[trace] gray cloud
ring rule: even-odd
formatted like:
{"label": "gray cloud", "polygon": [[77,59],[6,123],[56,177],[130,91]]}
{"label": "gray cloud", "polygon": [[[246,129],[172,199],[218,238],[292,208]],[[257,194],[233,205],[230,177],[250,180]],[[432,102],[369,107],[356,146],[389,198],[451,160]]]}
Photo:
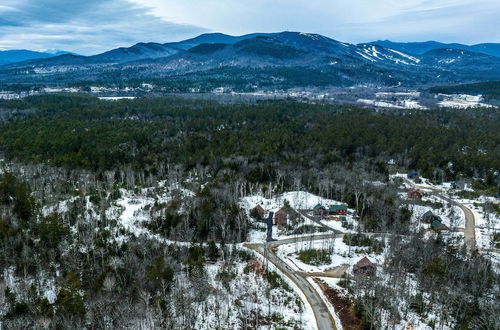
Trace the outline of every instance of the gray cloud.
{"label": "gray cloud", "polygon": [[207,30],[194,25],[172,23],[151,14],[147,8],[129,2],[125,0],[90,0],[80,1],[54,0],[3,0],[0,10],[0,47],[8,49],[15,48],[25,48],[39,50],[51,48],[68,50],[84,54],[92,54],[120,46],[128,46],[139,41],[148,41],[165,42],[175,40],[179,40],[199,34]]}
{"label": "gray cloud", "polygon": [[381,21],[368,23],[353,27],[345,27],[347,32],[357,36],[366,41],[381,37],[395,39],[403,41],[413,41],[436,40],[444,42],[456,42],[472,44],[483,42],[500,42],[500,32],[498,20],[500,13],[500,2],[485,0],[478,0],[474,2],[466,1],[451,1],[445,6],[435,1],[425,1],[421,7],[415,7],[385,18]]}
{"label": "gray cloud", "polygon": [[260,31],[275,31],[290,30],[320,33],[341,40],[352,42],[361,42],[376,39],[397,39],[403,41],[416,41],[434,39],[442,41],[475,43],[482,42],[500,42],[500,32],[498,21],[500,14],[500,2],[496,0],[251,0],[130,0],[151,7],[155,14],[171,20],[199,24],[218,31],[235,34],[239,34]]}
{"label": "gray cloud", "polygon": [[446,42],[478,43],[483,42],[500,42],[500,30],[498,24],[500,13],[500,2],[495,0],[281,0],[72,0],[0,0],[0,48],[25,48],[39,50],[55,48],[90,54],[121,46],[127,46],[140,41],[166,42],[179,40],[209,31],[237,34],[256,32],[274,32],[288,30],[319,33],[347,42],[363,42],[378,39],[390,39],[398,41],[413,41],[436,40]]}

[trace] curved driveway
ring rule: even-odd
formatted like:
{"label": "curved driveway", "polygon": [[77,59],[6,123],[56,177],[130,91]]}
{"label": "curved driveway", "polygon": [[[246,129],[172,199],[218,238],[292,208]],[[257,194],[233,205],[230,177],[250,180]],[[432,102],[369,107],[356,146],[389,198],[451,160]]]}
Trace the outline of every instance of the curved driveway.
{"label": "curved driveway", "polygon": [[334,320],[321,296],[307,280],[305,274],[295,271],[290,267],[275,254],[273,250],[280,245],[285,244],[291,244],[300,241],[307,241],[341,237],[337,234],[328,234],[326,235],[317,235],[300,237],[280,240],[261,244],[262,243],[253,244],[245,243],[244,246],[253,250],[265,257],[272,263],[296,285],[304,294],[313,311],[316,321],[318,330],[326,330],[337,329]]}
{"label": "curved driveway", "polygon": [[447,197],[442,195],[442,191],[437,189],[425,186],[420,186],[407,179],[403,179],[407,182],[413,187],[419,189],[426,190],[430,190],[432,194],[448,202],[457,206],[464,212],[465,218],[465,226],[464,235],[465,243],[470,249],[474,249],[476,247],[475,230],[475,217],[473,213],[467,206]]}

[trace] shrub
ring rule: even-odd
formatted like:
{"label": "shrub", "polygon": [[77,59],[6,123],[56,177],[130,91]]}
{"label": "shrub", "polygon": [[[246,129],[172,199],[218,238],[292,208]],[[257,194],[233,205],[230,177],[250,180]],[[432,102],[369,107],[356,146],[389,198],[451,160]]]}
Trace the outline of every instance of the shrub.
{"label": "shrub", "polygon": [[57,308],[61,315],[69,317],[77,317],[82,318],[85,314],[85,306],[84,302],[83,297],[80,293],[81,289],[81,284],[77,274],[75,273],[69,273],[65,281],[62,285],[56,299],[56,304]]}
{"label": "shrub", "polygon": [[324,264],[330,263],[331,259],[330,257],[331,253],[327,250],[319,249],[307,249],[309,250],[304,250],[299,252],[299,259],[305,263],[308,264],[318,266]]}
{"label": "shrub", "polygon": [[56,248],[70,233],[69,229],[64,223],[62,217],[59,213],[54,213],[46,217],[42,218],[39,229],[41,242],[47,247],[52,248]]}
{"label": "shrub", "polygon": [[156,257],[153,261],[148,270],[147,273],[148,278],[155,284],[165,283],[168,285],[173,281],[174,275],[174,271],[172,267],[165,265],[165,260],[161,257]]}
{"label": "shrub", "polygon": [[283,280],[278,273],[277,273],[273,271],[269,271],[266,277],[272,289],[278,288],[282,288],[286,291],[291,292],[292,290],[288,283]]}

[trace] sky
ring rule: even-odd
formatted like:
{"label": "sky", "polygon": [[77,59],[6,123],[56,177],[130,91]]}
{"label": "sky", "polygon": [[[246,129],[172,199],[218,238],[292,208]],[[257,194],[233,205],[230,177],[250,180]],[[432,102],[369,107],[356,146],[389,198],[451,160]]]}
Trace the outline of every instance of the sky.
{"label": "sky", "polygon": [[500,0],[250,0],[0,0],[0,49],[63,50],[86,55],[95,54],[117,47],[130,46],[138,42],[166,42],[177,41],[196,36],[202,33],[215,32],[237,35],[258,32],[296,31],[322,34],[341,41],[356,43],[376,40],[411,41],[423,41],[432,40],[470,44],[486,42],[500,42]]}

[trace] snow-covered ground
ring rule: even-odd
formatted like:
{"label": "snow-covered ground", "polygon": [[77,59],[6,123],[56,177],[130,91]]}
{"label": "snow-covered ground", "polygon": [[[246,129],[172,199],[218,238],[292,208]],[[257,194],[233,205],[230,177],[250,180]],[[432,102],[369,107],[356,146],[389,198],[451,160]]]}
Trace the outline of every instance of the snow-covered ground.
{"label": "snow-covered ground", "polygon": [[[453,189],[451,181],[439,184],[432,184],[428,179],[420,177],[421,183],[418,184],[411,180],[417,186],[420,191],[429,193],[433,190],[438,190],[445,194],[454,201],[461,204],[471,210],[474,215],[475,223],[476,246],[480,249],[494,253],[491,258],[500,260],[500,253],[494,248],[493,235],[500,232],[500,216],[492,210],[485,212],[483,205],[486,203],[500,203],[499,199],[494,197],[480,196],[475,199],[466,199],[460,198],[456,195],[457,191]],[[442,203],[444,207],[441,209],[433,209],[427,206],[413,205],[409,205],[413,212],[412,221],[418,224],[418,221],[423,213],[429,210],[442,218],[444,224],[451,228],[455,227],[459,230],[465,228],[465,215],[462,209],[457,206],[451,206],[444,200],[436,196],[426,195],[423,200]],[[389,176],[392,178],[407,178],[405,173],[399,173]],[[462,190],[473,192],[474,190],[467,183]],[[402,185],[407,189],[414,187],[405,180]],[[455,236],[461,236],[460,232],[452,234]],[[404,193],[400,193],[400,197],[405,198]],[[454,226],[451,226],[453,220]]]}
{"label": "snow-covered ground", "polygon": [[[270,198],[266,198],[261,195],[248,196],[241,199],[240,206],[249,214],[251,209],[259,205],[267,212],[276,212],[283,207],[286,201],[295,210],[311,210],[315,205],[320,204],[327,206],[335,204],[344,204],[338,201],[323,198],[308,192],[302,191],[292,191]],[[250,230],[247,241],[250,242],[264,242],[266,238],[266,225],[261,222],[253,222],[254,229]],[[312,235],[310,234],[289,234],[283,229],[273,225],[273,238],[278,239],[284,239]],[[351,231],[343,228],[340,221],[330,220],[324,220],[323,223],[337,230],[346,232]],[[301,222],[298,226],[308,225],[320,228],[322,227],[301,214]],[[354,225],[355,223],[352,216],[355,210],[349,209],[346,219],[349,224]]]}
{"label": "snow-covered ground", "polygon": [[[137,193],[124,189],[120,189],[121,197],[116,201],[114,205],[106,210],[106,215],[108,219],[117,219],[120,227],[126,230],[127,233],[136,236],[145,235],[149,237],[153,237],[166,242],[166,240],[160,238],[159,235],[153,234],[143,226],[145,223],[151,220],[151,216],[149,210],[155,203],[167,203],[172,200],[172,194],[179,193],[183,196],[194,196],[193,192],[178,185],[170,186],[166,186],[166,183],[163,181],[158,183],[158,187],[152,188],[146,188]],[[117,241],[121,242],[128,238],[123,235],[117,236]]]}
{"label": "snow-covered ground", "polygon": [[134,99],[137,97],[127,96],[121,96],[119,97],[97,97],[101,100],[112,101],[116,101],[124,99],[131,100],[129,99]]}
{"label": "snow-covered ground", "polygon": [[419,104],[418,101],[406,99],[397,101],[398,102],[392,102],[385,100],[384,101],[368,99],[358,99],[357,102],[362,104],[375,106],[376,107],[386,108],[407,109],[427,109],[427,108]]}
{"label": "snow-covered ground", "polygon": [[[316,322],[312,311],[305,297],[301,297],[301,291],[285,276],[281,276],[293,291],[288,291],[283,288],[275,288],[267,292],[266,278],[262,274],[251,271],[245,272],[246,263],[238,263],[235,268],[230,270],[234,275],[234,279],[227,285],[217,279],[217,274],[226,269],[223,263],[207,265],[207,279],[216,294],[208,297],[205,304],[198,304],[199,312],[195,328],[202,330],[221,328],[221,320],[226,328],[243,328],[241,317],[258,311],[263,323],[258,325],[258,329],[266,330],[274,328],[277,324],[271,326],[265,325],[264,318],[274,314],[280,316],[282,325],[290,323],[301,329],[310,330],[316,330]],[[302,301],[301,306],[297,306],[297,298]],[[279,271],[269,264],[271,271]],[[207,314],[207,310],[212,311]],[[248,322],[256,321],[253,319]],[[224,301],[228,303],[220,303]]]}
{"label": "snow-covered ground", "polygon": [[[410,204],[409,209],[413,211],[412,217],[411,219],[414,224],[421,226],[425,224],[420,223],[423,214],[430,210],[436,215],[440,216],[442,220],[442,223],[452,229],[464,229],[465,225],[465,216],[462,210],[457,206],[446,207],[440,208],[433,208],[426,206]],[[424,225],[428,226],[427,224]]]}
{"label": "snow-covered ground", "polygon": [[285,199],[289,204],[289,205],[296,210],[307,209],[311,209],[318,203],[326,206],[332,204],[342,204],[341,202],[329,199],[326,199],[308,192],[302,191],[292,191],[274,197],[269,199],[259,195],[255,195],[242,198],[240,205],[248,211],[257,205],[259,205],[266,210],[275,212],[284,206]]}
{"label": "snow-covered ground", "polygon": [[447,95],[449,94],[438,94],[438,97],[442,99],[437,105],[441,107],[458,108],[477,108],[481,107],[490,108],[494,108],[494,106],[482,102],[483,100],[482,95],[455,94]]}
{"label": "snow-covered ground", "polygon": [[[438,190],[446,192],[447,191],[452,190],[452,182],[444,182],[440,184],[435,184],[431,183],[429,179],[420,177],[420,182],[418,183],[411,179],[407,179],[407,173],[395,173],[397,174],[392,174],[388,177],[393,180],[397,178],[408,180],[414,184],[412,185],[417,185],[419,190],[426,192],[430,192],[433,190]],[[406,181],[403,182],[404,187],[408,189],[412,189],[414,187]],[[467,186],[465,189],[469,189]]]}
{"label": "snow-covered ground", "polygon": [[[338,266],[345,265],[351,266],[355,264],[364,257],[368,257],[373,262],[380,264],[384,262],[384,253],[376,254],[367,254],[361,251],[366,249],[362,247],[349,246],[342,241],[342,238],[329,238],[331,239],[309,241],[311,240],[299,240],[295,243],[289,244],[284,244],[277,247],[277,255],[289,265],[293,270],[314,273],[324,272]],[[332,253],[330,257],[330,263],[318,266],[309,265],[299,260],[298,252],[306,249],[331,249]]]}
{"label": "snow-covered ground", "polygon": [[495,249],[493,239],[493,235],[500,232],[500,216],[492,210],[485,210],[483,202],[487,201],[492,199],[483,197],[475,200],[465,199],[461,199],[458,201],[471,210],[474,215],[475,221],[476,244],[478,248],[486,250]]}

